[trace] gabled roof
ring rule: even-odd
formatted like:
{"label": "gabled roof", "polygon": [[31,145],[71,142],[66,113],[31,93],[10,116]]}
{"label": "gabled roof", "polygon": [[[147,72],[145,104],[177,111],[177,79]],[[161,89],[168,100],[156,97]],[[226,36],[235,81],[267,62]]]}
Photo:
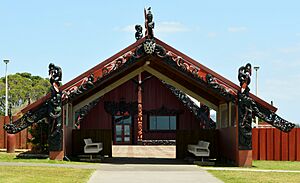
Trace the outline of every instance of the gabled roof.
{"label": "gabled roof", "polygon": [[[93,74],[95,78],[102,77],[104,74],[104,68],[113,67],[115,63],[118,59],[122,59],[127,58],[133,55],[137,48],[145,41],[145,37],[144,37],[122,50],[116,54],[100,63],[94,67],[85,72],[63,85],[59,88],[63,91],[67,91],[80,86],[81,84],[85,82],[90,75]],[[198,74],[204,77],[206,74],[210,74],[216,79],[218,83],[222,85],[232,92],[233,95],[236,95],[237,91],[239,91],[240,87],[234,83],[222,76],[210,69],[201,64],[179,51],[160,40],[155,38],[156,43],[160,45],[165,48],[168,53],[173,56],[182,58],[186,63],[198,69]],[[27,106],[20,111],[21,115],[29,111],[36,109],[48,100],[51,94],[47,94],[47,95],[43,97],[35,102]],[[259,104],[264,107],[274,112],[278,109],[276,108],[265,101],[256,96],[252,94],[250,96]]]}

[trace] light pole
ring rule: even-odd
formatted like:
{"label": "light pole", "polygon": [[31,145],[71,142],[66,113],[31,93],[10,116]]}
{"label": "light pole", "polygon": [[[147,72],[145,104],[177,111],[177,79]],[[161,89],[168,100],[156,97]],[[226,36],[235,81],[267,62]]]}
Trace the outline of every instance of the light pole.
{"label": "light pole", "polygon": [[5,103],[5,116],[8,116],[8,85],[7,70],[7,65],[9,62],[9,60],[3,60],[6,65],[5,75],[6,85],[5,84],[6,88]]}
{"label": "light pole", "polygon": [[[259,66],[255,66],[254,68],[256,72],[256,93],[255,91],[257,97],[258,95],[258,71],[260,67]],[[256,122],[256,126],[258,129],[258,117],[255,118]]]}

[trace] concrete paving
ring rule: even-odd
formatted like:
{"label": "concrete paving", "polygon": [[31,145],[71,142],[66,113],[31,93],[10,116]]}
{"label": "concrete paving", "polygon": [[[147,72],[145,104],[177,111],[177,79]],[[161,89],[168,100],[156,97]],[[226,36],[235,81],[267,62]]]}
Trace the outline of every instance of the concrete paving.
{"label": "concrete paving", "polygon": [[153,146],[149,145],[145,146],[131,145],[127,146],[123,145],[118,146],[114,145],[112,148],[112,156],[115,158],[105,158],[100,167],[92,175],[88,183],[127,183],[158,183],[166,181],[172,181],[172,183],[197,183],[201,182],[210,183],[221,183],[221,181],[210,174],[206,171],[195,165],[187,165],[187,162],[174,159],[176,156],[176,146],[161,146],[157,145]]}
{"label": "concrete paving", "polygon": [[176,158],[176,146],[172,145],[149,145],[145,146],[141,145],[113,145],[112,148],[112,156],[115,157],[125,157],[144,158]]}
{"label": "concrete paving", "polygon": [[171,165],[143,164],[125,164],[121,165],[111,164],[101,164],[101,167],[95,171],[88,182],[89,183],[142,183],[157,183],[165,181],[172,181],[172,183],[197,183],[201,182],[210,183],[223,183],[221,181],[210,174],[204,170],[195,165],[183,165],[175,164]]}

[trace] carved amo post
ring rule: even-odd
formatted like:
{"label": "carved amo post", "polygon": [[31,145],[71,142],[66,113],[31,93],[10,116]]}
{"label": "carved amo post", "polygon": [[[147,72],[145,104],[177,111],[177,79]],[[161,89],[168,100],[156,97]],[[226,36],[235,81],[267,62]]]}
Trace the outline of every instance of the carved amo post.
{"label": "carved amo post", "polygon": [[252,99],[249,96],[250,88],[247,86],[250,84],[251,68],[251,64],[247,63],[246,66],[243,66],[239,68],[238,78],[240,82],[241,89],[238,93],[238,132],[239,150],[252,150],[252,111],[253,111],[250,100]]}
{"label": "carved amo post", "polygon": [[248,86],[250,84],[251,68],[251,63],[250,65],[249,63],[244,66],[240,67],[238,73],[238,78],[240,82],[241,89],[238,93],[238,154],[237,165],[240,166],[244,166],[251,167],[252,165],[252,126],[251,128],[252,122],[252,111],[251,99],[249,95],[250,90]]}
{"label": "carved amo post", "polygon": [[143,134],[143,115],[142,110],[143,112],[142,103],[142,88],[141,83],[142,81],[141,72],[138,77],[138,83],[139,81],[138,86],[138,136],[137,140],[138,142],[136,143],[141,144],[142,144]]}
{"label": "carved amo post", "polygon": [[56,66],[52,63],[50,63],[49,66],[49,74],[51,86],[51,96],[49,101],[48,102],[49,118],[48,116],[49,130],[48,142],[49,146],[49,155],[50,159],[62,160],[64,156],[63,145],[63,133],[62,126],[63,128],[62,119],[62,102],[61,98],[62,94],[59,88],[60,86],[60,82],[62,78],[62,71],[60,67]]}

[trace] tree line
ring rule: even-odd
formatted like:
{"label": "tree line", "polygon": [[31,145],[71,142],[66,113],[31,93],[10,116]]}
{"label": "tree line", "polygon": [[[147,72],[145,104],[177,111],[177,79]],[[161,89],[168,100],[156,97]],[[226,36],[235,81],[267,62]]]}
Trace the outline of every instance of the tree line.
{"label": "tree line", "polygon": [[[27,105],[37,100],[42,97],[50,91],[50,83],[48,78],[43,78],[39,76],[33,76],[32,74],[25,72],[21,73],[19,73],[8,75],[8,101],[10,105],[11,103],[12,109],[12,114],[14,114],[20,110]],[[0,115],[4,115],[5,113],[5,77],[1,77],[0,80]]]}

